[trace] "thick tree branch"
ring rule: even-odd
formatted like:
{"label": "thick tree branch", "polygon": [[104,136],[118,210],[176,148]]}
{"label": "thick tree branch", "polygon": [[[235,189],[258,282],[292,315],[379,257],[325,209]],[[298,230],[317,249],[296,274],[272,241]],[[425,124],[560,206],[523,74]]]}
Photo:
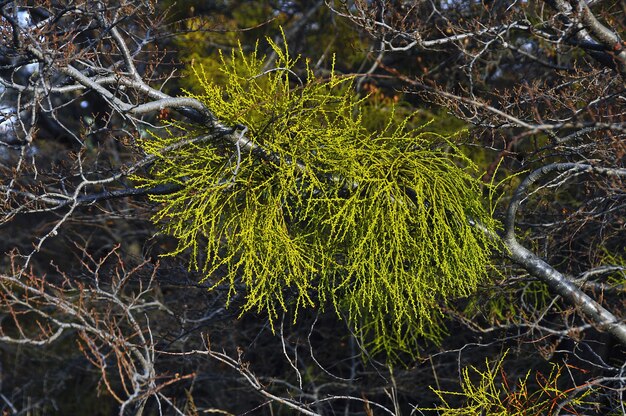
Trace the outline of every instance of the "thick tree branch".
{"label": "thick tree branch", "polygon": [[622,344],[626,346],[626,324],[585,293],[567,277],[518,242],[515,235],[515,218],[524,196],[530,186],[546,175],[555,172],[588,173],[596,173],[605,175],[626,177],[626,169],[614,169],[598,167],[581,163],[554,163],[531,172],[516,190],[509,204],[505,220],[505,234],[503,240],[512,259],[533,275],[548,285],[553,292],[561,296],[567,301],[578,308],[598,326],[615,336]]}

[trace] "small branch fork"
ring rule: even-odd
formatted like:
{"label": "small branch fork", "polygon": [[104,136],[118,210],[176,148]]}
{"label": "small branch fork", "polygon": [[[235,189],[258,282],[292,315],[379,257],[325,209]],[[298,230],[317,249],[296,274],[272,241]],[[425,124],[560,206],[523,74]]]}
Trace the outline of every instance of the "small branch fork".
{"label": "small branch fork", "polygon": [[[317,389],[310,393],[306,393],[301,386],[295,386],[280,380],[270,380],[286,387],[291,391],[290,397],[279,396],[271,391],[268,384],[263,382],[251,369],[249,364],[243,360],[244,351],[238,347],[236,359],[224,351],[218,352],[212,349],[208,337],[204,337],[205,349],[189,351],[181,353],[165,353],[176,356],[205,356],[221,363],[239,374],[240,380],[270,402],[277,403],[304,415],[311,416],[319,416],[326,414],[321,407],[335,401],[350,401],[359,403],[368,409],[372,407],[392,416],[399,416],[399,409],[391,409],[379,403],[351,395],[330,395],[320,398]],[[286,342],[281,332],[281,342],[283,346],[284,356],[298,378],[301,373],[284,349]],[[395,397],[395,390],[386,393],[391,398]],[[304,397],[309,398],[309,403],[305,402]],[[297,401],[294,397],[296,395],[300,397]]]}
{"label": "small branch fork", "polygon": [[16,264],[17,256],[12,254],[12,273],[0,273],[0,306],[10,319],[3,319],[0,325],[0,343],[19,345],[47,346],[65,336],[76,336],[83,354],[100,371],[102,383],[111,395],[120,405],[120,416],[127,414],[126,409],[133,408],[140,413],[147,400],[151,398],[168,403],[179,414],[183,414],[161,392],[162,388],[193,376],[189,375],[166,376],[157,374],[154,339],[152,338],[148,313],[155,310],[171,313],[166,306],[159,302],[154,294],[154,283],[158,266],[152,267],[147,260],[131,268],[125,264],[117,246],[102,258],[94,260],[83,247],[84,258],[82,268],[92,274],[89,278],[80,281],[58,270],[58,279],[37,276]]}

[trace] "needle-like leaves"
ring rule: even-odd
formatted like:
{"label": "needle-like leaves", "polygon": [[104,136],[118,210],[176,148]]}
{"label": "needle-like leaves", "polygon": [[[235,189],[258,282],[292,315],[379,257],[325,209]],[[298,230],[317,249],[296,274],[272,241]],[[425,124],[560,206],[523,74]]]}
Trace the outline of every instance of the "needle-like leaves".
{"label": "needle-like leaves", "polygon": [[[274,70],[262,72],[263,61],[255,54],[247,55],[240,49],[221,61],[227,84],[217,86],[200,67],[196,71],[201,94],[188,94],[204,103],[224,124],[247,127],[246,137],[273,157],[265,158],[238,149],[230,142],[217,138],[212,142],[193,143],[192,137],[208,133],[201,128],[177,125],[176,134],[144,140],[145,152],[159,156],[148,177],[139,179],[145,187],[172,182],[183,186],[175,194],[151,196],[161,207],[154,220],[163,225],[164,232],[178,238],[179,244],[173,255],[189,250],[192,267],[204,269],[207,279],[218,285],[228,285],[231,295],[244,286],[245,310],[266,311],[272,321],[285,309],[331,305],[344,315],[374,350],[393,354],[399,351],[416,351],[414,341],[421,336],[436,340],[440,335],[441,306],[446,300],[470,294],[485,277],[491,246],[484,234],[470,225],[469,217],[491,228],[494,224],[481,202],[481,189],[471,162],[462,156],[448,138],[407,128],[409,120],[390,115],[383,131],[369,131],[364,120],[366,100],[358,98],[351,88],[351,79],[331,74],[328,79],[318,79],[307,69],[307,80],[300,80],[294,72],[295,61],[287,51],[272,43],[277,55]],[[168,153],[162,149],[184,140],[191,142]]]}

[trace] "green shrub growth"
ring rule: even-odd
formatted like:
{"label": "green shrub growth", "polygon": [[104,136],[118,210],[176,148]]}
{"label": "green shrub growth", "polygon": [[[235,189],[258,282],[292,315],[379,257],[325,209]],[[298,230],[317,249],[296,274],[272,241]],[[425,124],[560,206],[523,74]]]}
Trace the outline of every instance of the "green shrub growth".
{"label": "green shrub growth", "polygon": [[347,319],[375,352],[416,351],[414,343],[418,336],[436,340],[441,336],[441,301],[470,294],[485,276],[491,248],[488,240],[468,223],[469,216],[492,228],[494,224],[481,203],[481,188],[473,164],[458,151],[449,137],[409,128],[410,120],[387,113],[384,128],[374,131],[366,128],[365,116],[373,116],[365,100],[353,93],[351,78],[334,75],[318,80],[306,66],[303,80],[295,74],[297,60],[269,40],[277,54],[274,69],[262,73],[263,60],[254,53],[248,56],[240,49],[221,61],[224,85],[217,85],[201,67],[195,70],[200,93],[187,93],[205,104],[221,122],[237,128],[229,137],[244,137],[264,150],[263,154],[246,152],[225,137],[200,142],[191,139],[211,132],[209,128],[175,123],[166,137],[154,137],[142,142],[145,151],[158,157],[147,178],[136,178],[146,187],[167,183],[179,184],[181,189],[170,195],[151,195],[152,200],[162,205],[154,220],[162,224],[164,232],[178,238],[178,247],[171,255],[190,252],[192,268],[200,268],[215,286],[227,284],[232,295],[244,289],[244,311],[267,311],[271,321],[288,308],[317,307],[332,306]]}
{"label": "green shrub growth", "polygon": [[[486,361],[486,370],[482,371],[472,366],[463,368],[461,376],[461,392],[454,392],[432,389],[443,404],[436,407],[415,409],[422,414],[435,414],[443,416],[478,416],[482,415],[505,416],[527,416],[560,414],[581,415],[597,409],[598,404],[592,398],[595,389],[591,385],[566,388],[562,387],[570,383],[571,369],[566,365],[552,365],[550,373],[546,375],[539,372],[534,372],[534,381],[530,369],[524,377],[518,379],[514,382],[508,380],[503,368],[506,352],[500,360],[491,365]],[[460,399],[463,403],[459,406],[449,405],[450,401],[456,401]]]}

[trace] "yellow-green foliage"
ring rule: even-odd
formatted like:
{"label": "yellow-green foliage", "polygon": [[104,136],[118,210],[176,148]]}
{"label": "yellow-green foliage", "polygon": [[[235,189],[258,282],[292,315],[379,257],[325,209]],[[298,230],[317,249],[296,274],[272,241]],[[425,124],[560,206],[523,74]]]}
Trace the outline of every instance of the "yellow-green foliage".
{"label": "yellow-green foliage", "polygon": [[[302,25],[300,18],[281,11],[284,7],[278,5],[275,1],[259,0],[252,2],[230,2],[228,7],[221,8],[207,7],[205,0],[188,0],[182,1],[162,0],[159,4],[170,6],[175,3],[170,14],[177,18],[187,15],[192,17],[180,22],[182,32],[173,38],[173,42],[179,59],[186,63],[193,62],[198,66],[202,65],[210,75],[213,82],[221,83],[223,74],[217,69],[221,63],[218,54],[219,50],[227,50],[236,49],[239,41],[244,45],[244,50],[254,44],[256,39],[276,36],[284,25],[288,31]],[[306,50],[309,56],[314,56],[316,69],[329,69],[334,55],[341,55],[341,61],[337,64],[340,72],[349,73],[355,72],[366,63],[370,42],[369,37],[354,30],[353,25],[345,19],[335,17],[329,8],[314,6],[305,2],[300,6],[317,8],[310,20],[314,25],[306,25],[306,30],[297,29],[297,46],[302,50]],[[183,77],[176,84],[196,93],[197,83],[190,66],[183,71]],[[269,46],[262,40],[258,48],[265,51]]]}
{"label": "yellow-green foliage", "polygon": [[[486,371],[481,371],[473,366],[462,369],[461,392],[453,392],[434,389],[442,404],[433,408],[421,408],[420,411],[433,411],[442,416],[477,416],[481,415],[500,416],[529,416],[554,414],[559,405],[563,406],[562,411],[568,414],[579,414],[576,409],[586,409],[593,408],[595,404],[587,399],[593,393],[593,388],[576,388],[564,389],[559,386],[563,379],[567,380],[569,375],[564,366],[553,365],[550,373],[546,376],[538,372],[534,375],[536,387],[529,389],[532,371],[528,371],[524,377],[519,379],[514,383],[509,382],[502,368],[506,354],[498,361],[491,365],[486,361]],[[458,401],[460,397],[464,403],[461,407],[453,407],[447,402],[452,399]]]}
{"label": "yellow-green foliage", "polygon": [[221,62],[225,85],[218,85],[200,68],[194,68],[203,94],[188,94],[204,103],[222,122],[238,128],[231,136],[238,137],[246,126],[246,137],[272,156],[262,158],[237,148],[226,139],[188,143],[166,152],[164,148],[207,133],[202,126],[176,125],[169,136],[152,138],[143,142],[145,151],[158,157],[149,177],[140,179],[144,187],[173,182],[182,188],[171,195],[157,195],[150,197],[162,206],[155,218],[167,233],[179,238],[178,248],[172,255],[189,250],[193,267],[201,267],[215,285],[228,284],[232,296],[243,284],[245,290],[243,310],[267,311],[272,321],[284,309],[330,305],[343,314],[376,352],[413,351],[416,337],[438,338],[441,334],[439,323],[441,316],[440,301],[470,294],[485,276],[491,248],[485,236],[470,225],[468,216],[492,228],[492,221],[480,201],[481,190],[472,165],[446,137],[407,129],[407,119],[398,120],[391,114],[385,127],[379,131],[366,130],[361,109],[366,104],[351,91],[352,79],[332,75],[327,79],[316,79],[309,69],[302,81],[293,72],[297,60],[269,40],[277,54],[274,69],[261,74],[263,63],[255,53],[249,55],[238,49]]}
{"label": "yellow-green foliage", "polygon": [[623,291],[626,286],[626,249],[622,249],[623,252],[611,253],[607,250],[605,250],[603,255],[601,255],[602,260],[601,263],[606,266],[616,268],[606,276],[606,281],[608,285]]}

